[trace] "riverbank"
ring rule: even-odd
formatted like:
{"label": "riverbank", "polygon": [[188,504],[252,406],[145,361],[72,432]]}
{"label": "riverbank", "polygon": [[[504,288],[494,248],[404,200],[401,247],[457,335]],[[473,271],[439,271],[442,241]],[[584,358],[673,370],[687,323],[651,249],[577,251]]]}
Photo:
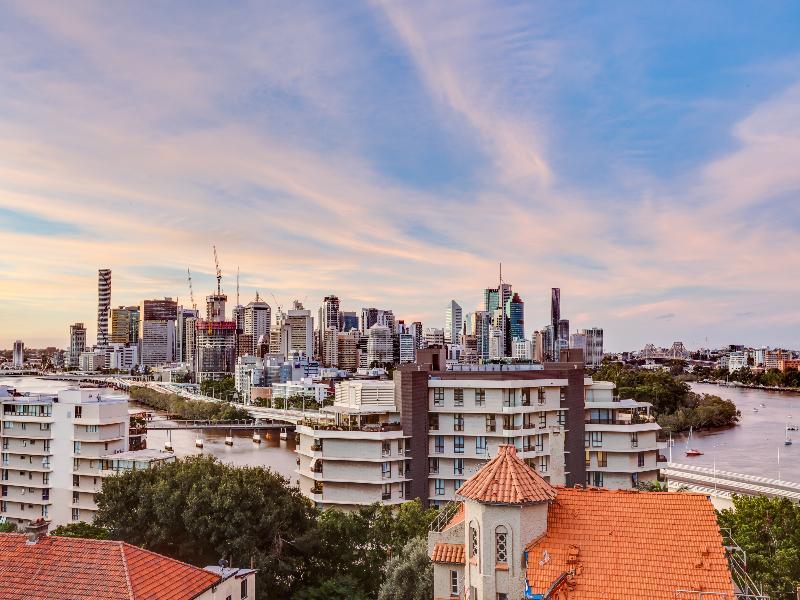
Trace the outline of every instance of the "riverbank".
{"label": "riverbank", "polygon": [[188,400],[176,394],[169,394],[141,386],[130,386],[129,395],[131,399],[152,408],[163,411],[171,415],[176,415],[183,419],[194,420],[221,420],[225,421],[243,419],[249,419],[250,415],[247,410],[222,402],[210,402],[198,400]]}

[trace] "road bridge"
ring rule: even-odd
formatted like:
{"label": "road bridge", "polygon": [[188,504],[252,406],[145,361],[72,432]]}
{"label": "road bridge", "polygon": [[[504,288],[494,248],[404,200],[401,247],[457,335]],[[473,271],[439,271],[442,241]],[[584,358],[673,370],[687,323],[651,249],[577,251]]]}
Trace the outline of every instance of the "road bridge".
{"label": "road bridge", "polygon": [[271,430],[277,430],[284,431],[294,429],[295,425],[288,423],[278,423],[255,421],[204,421],[182,420],[173,421],[163,420],[155,420],[147,423],[145,428],[149,431],[164,430],[246,430],[250,431]]}
{"label": "road bridge", "polygon": [[784,497],[800,504],[800,483],[786,481],[764,477],[731,472],[702,466],[677,463],[668,463],[666,467],[661,469],[661,473],[668,481],[669,490],[675,490],[683,488],[689,491],[703,493],[710,496],[713,504],[718,508],[732,508],[732,498],[734,494],[755,496],[762,495],[769,497]]}

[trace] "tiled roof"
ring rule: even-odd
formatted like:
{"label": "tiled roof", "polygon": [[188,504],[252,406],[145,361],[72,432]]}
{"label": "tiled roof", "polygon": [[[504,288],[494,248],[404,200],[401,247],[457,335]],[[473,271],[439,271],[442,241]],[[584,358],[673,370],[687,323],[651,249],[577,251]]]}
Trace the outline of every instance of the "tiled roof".
{"label": "tiled roof", "polygon": [[569,600],[622,599],[674,600],[676,590],[700,590],[727,594],[723,600],[733,600],[733,586],[714,510],[708,498],[701,494],[636,492],[617,490],[558,488],[556,500],[548,507],[547,532],[528,546],[527,578],[534,594],[546,592],[564,573],[574,571],[574,575],[565,578],[559,588],[565,591]]}
{"label": "tiled roof", "polygon": [[458,525],[459,524],[464,522],[465,515],[465,511],[463,503],[459,503],[458,508],[456,512],[450,520],[445,526],[443,530],[447,530]]}
{"label": "tiled roof", "polygon": [[0,597],[4,600],[97,600],[190,600],[221,580],[219,576],[188,564],[122,542],[49,536],[45,536],[34,544],[28,544],[26,534],[0,534]]}
{"label": "tiled roof", "polygon": [[463,544],[458,544],[436,543],[431,557],[434,562],[454,564],[465,564],[465,553]]}
{"label": "tiled roof", "polygon": [[526,504],[551,501],[555,496],[554,488],[516,455],[516,450],[513,445],[499,445],[498,454],[462,485],[457,492],[459,496],[484,503],[499,504]]}

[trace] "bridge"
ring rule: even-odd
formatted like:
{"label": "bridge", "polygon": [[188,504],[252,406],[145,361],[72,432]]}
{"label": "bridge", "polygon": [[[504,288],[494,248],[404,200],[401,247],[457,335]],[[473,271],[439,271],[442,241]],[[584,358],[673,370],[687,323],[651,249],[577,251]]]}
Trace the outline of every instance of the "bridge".
{"label": "bridge", "polygon": [[789,499],[794,502],[800,503],[800,483],[786,481],[758,476],[737,473],[695,465],[676,463],[668,463],[666,467],[661,469],[661,474],[667,478],[670,491],[683,488],[689,491],[703,493],[711,497],[712,503],[719,509],[732,507],[732,495],[748,495],[752,496],[763,495],[769,497],[781,497]]}
{"label": "bridge", "polygon": [[162,420],[148,422],[145,427],[148,431],[165,430],[248,430],[256,431],[265,430],[278,430],[282,431],[294,429],[294,425],[285,423],[266,423],[259,421],[205,421],[183,420],[172,421]]}

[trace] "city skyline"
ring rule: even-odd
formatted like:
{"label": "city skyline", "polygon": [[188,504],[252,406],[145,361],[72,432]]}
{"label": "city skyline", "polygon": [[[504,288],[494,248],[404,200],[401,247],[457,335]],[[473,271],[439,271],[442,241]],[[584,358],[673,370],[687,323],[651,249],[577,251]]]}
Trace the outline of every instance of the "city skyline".
{"label": "city skyline", "polygon": [[481,305],[482,289],[497,283],[497,262],[525,303],[526,334],[549,323],[549,288],[559,286],[571,330],[602,326],[608,351],[683,341],[687,346],[737,344],[796,347],[800,331],[796,302],[800,257],[795,250],[800,218],[792,193],[800,190],[800,78],[796,75],[800,45],[798,6],[644,6],[623,3],[614,10],[476,1],[469,11],[449,12],[447,5],[345,3],[334,13],[311,3],[231,10],[203,6],[190,13],[150,7],[11,3],[0,9],[6,60],[0,66],[0,149],[0,233],[5,241],[0,294],[0,347],[10,348],[17,338],[28,348],[67,345],[69,324],[84,322],[89,343],[96,339],[97,268],[113,270],[112,307],[171,296],[190,306],[186,269],[191,267],[196,303],[215,288],[212,243],[219,248],[224,288],[232,300],[237,266],[243,305],[260,293],[275,311],[274,292],[285,310],[298,297],[313,314],[326,295],[337,294],[345,311],[373,306],[392,309],[399,319],[442,328],[446,303],[454,298],[467,314]]}

